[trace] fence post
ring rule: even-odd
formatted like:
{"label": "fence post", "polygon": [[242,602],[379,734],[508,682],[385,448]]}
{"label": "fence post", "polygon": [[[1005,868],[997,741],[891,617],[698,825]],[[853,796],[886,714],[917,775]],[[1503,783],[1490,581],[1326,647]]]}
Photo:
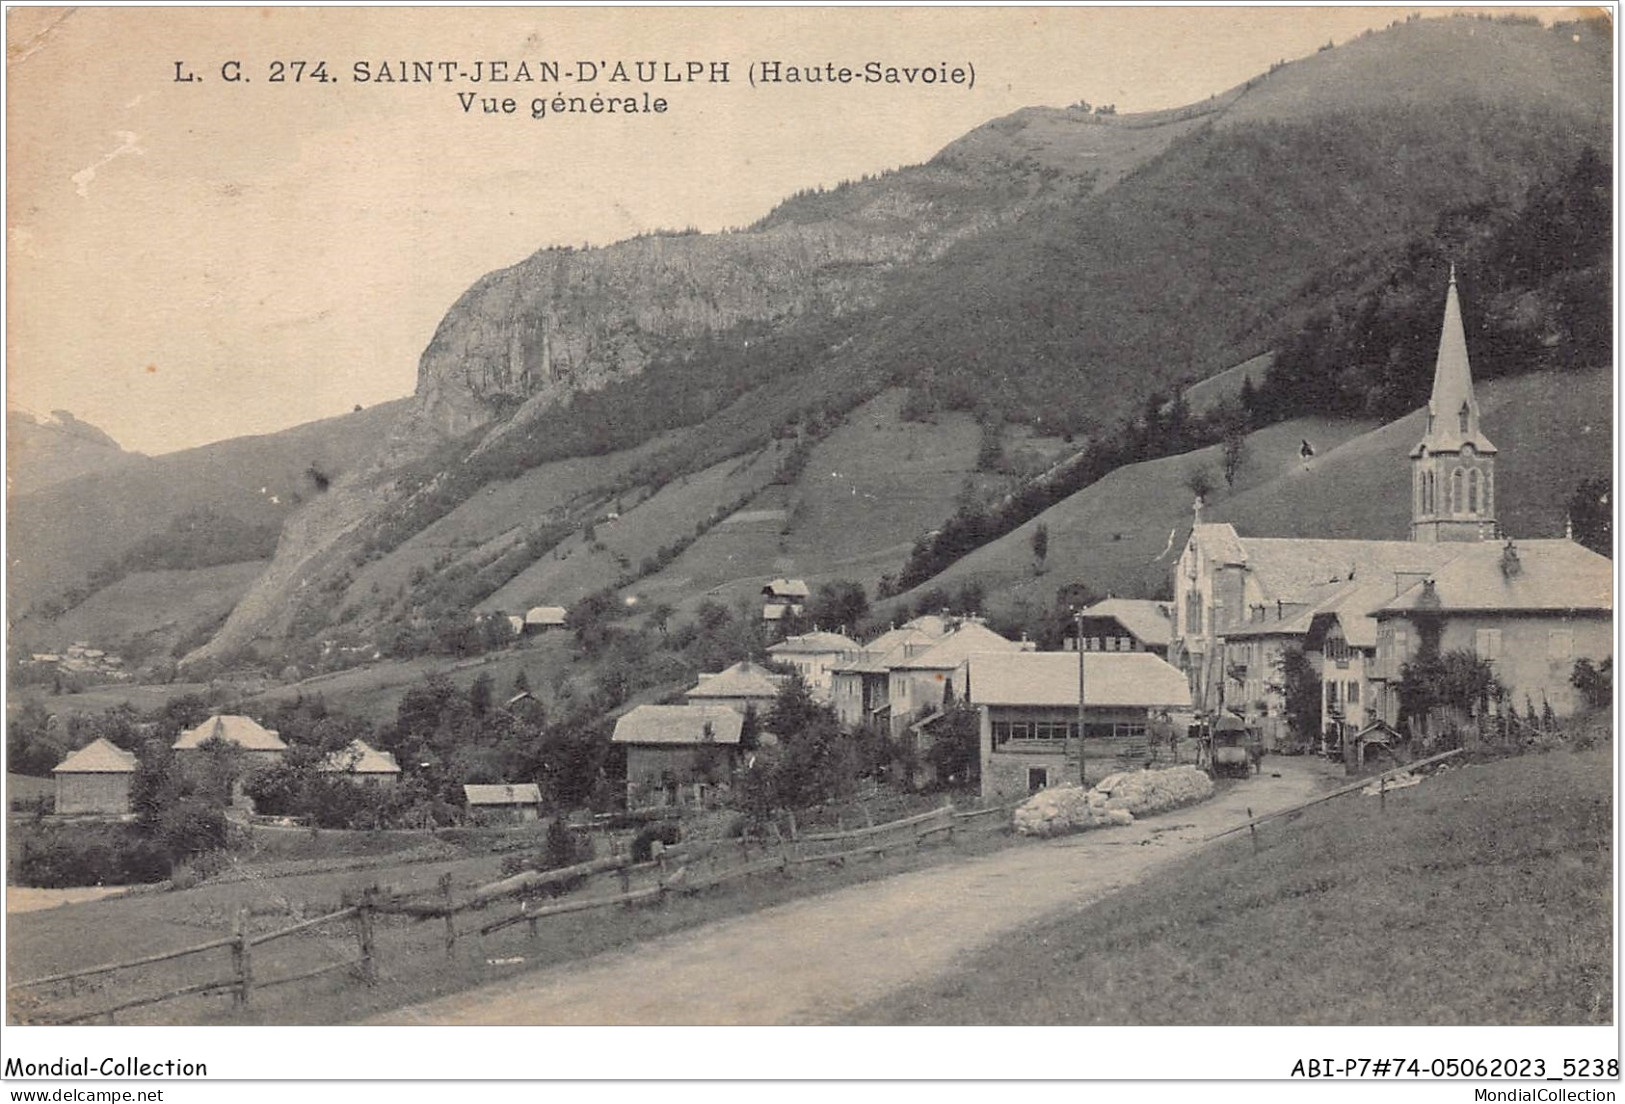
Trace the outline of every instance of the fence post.
{"label": "fence post", "polygon": [[438,882],[444,904],[445,948],[447,957],[453,956],[456,939],[455,914],[452,907],[451,875],[449,871],[442,875]]}
{"label": "fence post", "polygon": [[239,909],[234,926],[235,941],[232,947],[233,961],[237,978],[237,986],[234,1003],[240,1006],[245,1006],[249,1003],[252,986],[252,971],[251,952],[247,939],[248,908],[244,906]]}
{"label": "fence post", "polygon": [[527,913],[527,930],[528,938],[534,940],[539,935],[539,928],[538,924],[539,918],[534,915],[528,915],[528,900],[521,900],[521,913]]}
{"label": "fence post", "polygon": [[1387,777],[1386,773],[1379,777],[1379,798],[1380,812],[1385,814],[1386,808],[1386,785]]}
{"label": "fence post", "polygon": [[[1257,835],[1257,828],[1256,824],[1250,824],[1249,830],[1255,855],[1259,850],[1259,843]],[[1249,820],[1253,819],[1254,814],[1250,807],[1246,809],[1247,816]]]}
{"label": "fence post", "polygon": [[364,890],[357,912],[357,925],[360,954],[361,975],[363,983],[369,986],[375,985],[377,976],[375,958],[374,927],[374,910],[378,887],[374,886]]}
{"label": "fence post", "polygon": [[652,844],[653,856],[657,866],[657,884],[659,889],[658,902],[663,905],[668,901],[669,889],[667,882],[667,859],[664,845],[656,841]]}

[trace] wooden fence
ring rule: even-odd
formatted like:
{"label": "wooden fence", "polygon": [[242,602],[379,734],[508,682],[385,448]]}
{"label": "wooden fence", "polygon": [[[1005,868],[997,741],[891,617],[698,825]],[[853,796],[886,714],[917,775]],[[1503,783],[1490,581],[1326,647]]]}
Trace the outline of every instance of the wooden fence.
{"label": "wooden fence", "polygon": [[[275,931],[250,935],[247,908],[238,911],[232,935],[174,951],[9,984],[15,1007],[18,994],[189,957],[229,951],[229,970],[210,979],[121,1001],[109,1006],[57,1016],[30,1017],[30,1022],[65,1024],[101,1020],[112,1023],[119,1012],[195,995],[229,993],[237,1007],[250,1006],[254,990],[302,982],[344,970],[367,986],[377,982],[376,917],[386,915],[442,921],[446,955],[453,955],[458,939],[471,934],[485,935],[523,923],[532,939],[539,935],[541,922],[551,917],[594,909],[664,902],[674,895],[690,894],[740,879],[767,875],[788,876],[794,868],[810,864],[843,865],[850,860],[921,848],[926,842],[1006,826],[1014,804],[962,812],[949,805],[900,820],[843,831],[803,834],[776,834],[771,840],[733,839],[695,842],[657,850],[651,860],[637,861],[630,855],[614,855],[555,870],[525,872],[454,895],[449,874],[442,878],[436,894],[408,898],[387,896],[374,887],[346,907]],[[357,944],[357,956],[285,976],[256,977],[254,948],[295,935],[348,922]],[[517,911],[466,928],[458,920],[472,913],[484,913],[509,900],[517,900]],[[604,879],[613,879],[612,892],[600,888]]]}
{"label": "wooden fence", "polygon": [[1305,809],[1343,795],[1375,785],[1378,787],[1380,808],[1385,811],[1388,779],[1420,768],[1432,765],[1462,753],[1464,749],[1459,748],[1393,768],[1373,777],[1367,777],[1293,806],[1256,817],[1248,809],[1249,820],[1207,837],[1203,842],[1209,842],[1243,830],[1249,831],[1256,851],[1259,845],[1257,827],[1268,821],[1292,815]]}
{"label": "wooden fence", "polygon": [[[360,903],[271,932],[249,935],[247,908],[238,911],[232,935],[193,946],[118,963],[108,964],[9,984],[11,994],[58,985],[69,985],[87,979],[225,949],[230,953],[230,974],[164,991],[143,995],[108,1006],[57,1017],[45,1017],[35,1022],[68,1024],[99,1020],[114,1023],[119,1012],[189,996],[229,992],[235,1005],[247,1007],[255,990],[300,982],[342,970],[352,971],[365,985],[376,981],[374,919],[378,901],[377,891],[367,890]],[[254,971],[254,949],[280,939],[346,921],[352,921],[359,951],[356,958],[343,960],[289,976],[256,979]]]}

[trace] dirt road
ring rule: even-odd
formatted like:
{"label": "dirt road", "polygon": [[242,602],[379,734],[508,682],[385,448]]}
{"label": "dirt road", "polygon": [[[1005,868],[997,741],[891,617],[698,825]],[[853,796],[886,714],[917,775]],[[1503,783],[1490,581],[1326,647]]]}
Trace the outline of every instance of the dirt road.
{"label": "dirt road", "polygon": [[1083,905],[1137,881],[1161,865],[1194,852],[1206,836],[1246,820],[1248,807],[1260,814],[1294,805],[1325,790],[1326,766],[1314,760],[1270,758],[1266,774],[1233,786],[1207,803],[1113,828],[1027,845],[872,882],[708,925],[566,966],[550,968],[386,1014],[370,1022],[383,1024],[488,1025],[780,1025],[828,1022],[905,984],[928,979],[949,969],[954,960],[1012,929],[1060,909]]}

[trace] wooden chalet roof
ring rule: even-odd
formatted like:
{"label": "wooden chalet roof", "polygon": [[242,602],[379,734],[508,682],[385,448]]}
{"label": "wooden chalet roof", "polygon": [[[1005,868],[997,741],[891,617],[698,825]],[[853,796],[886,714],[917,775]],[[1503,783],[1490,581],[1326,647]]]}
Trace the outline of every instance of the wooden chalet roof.
{"label": "wooden chalet roof", "polygon": [[327,756],[318,768],[321,772],[367,774],[399,774],[401,769],[393,754],[375,749],[357,738],[344,748]]}
{"label": "wooden chalet roof", "polygon": [[1114,619],[1145,645],[1166,646],[1172,641],[1173,626],[1167,603],[1149,600],[1108,598],[1082,611],[1082,616]]}
{"label": "wooden chalet roof", "polygon": [[775,697],[780,691],[783,678],[746,659],[714,674],[702,674],[698,683],[685,693],[688,698],[706,698],[729,699]]}
{"label": "wooden chalet roof", "polygon": [[719,705],[642,705],[623,715],[616,723],[612,741],[625,744],[696,745],[708,742],[723,745],[737,745],[741,739],[743,716],[734,709]]}
{"label": "wooden chalet roof", "polygon": [[130,774],[137,769],[137,760],[135,755],[118,747],[104,738],[99,738],[82,748],[70,754],[54,769],[52,773],[71,774],[89,773],[106,774]]}
{"label": "wooden chalet roof", "polygon": [[284,751],[287,746],[275,731],[266,729],[250,718],[238,715],[217,715],[190,729],[184,731],[173,745],[174,750],[196,749],[208,741],[217,738],[250,751]]}

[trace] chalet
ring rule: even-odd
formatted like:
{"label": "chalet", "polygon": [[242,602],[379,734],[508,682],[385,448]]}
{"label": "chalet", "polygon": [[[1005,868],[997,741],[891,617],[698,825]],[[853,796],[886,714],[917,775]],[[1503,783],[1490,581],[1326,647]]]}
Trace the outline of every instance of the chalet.
{"label": "chalet", "polygon": [[982,796],[1013,796],[1080,778],[1083,762],[1099,757],[1113,759],[1125,745],[1144,745],[1157,715],[1190,707],[1190,688],[1182,672],[1151,653],[1083,653],[1084,742],[1080,749],[1078,723],[1080,659],[1077,653],[1030,653],[976,654],[969,663],[970,701],[979,711]]}
{"label": "chalet", "polygon": [[527,610],[523,620],[523,632],[527,634],[538,634],[566,627],[567,611],[562,606],[538,606]]}
{"label": "chalet", "polygon": [[341,777],[351,781],[389,787],[396,784],[402,771],[393,754],[375,749],[360,739],[355,739],[343,749],[326,756],[316,769],[320,772]]}
{"label": "chalet", "polygon": [[700,674],[698,683],[684,694],[689,705],[720,705],[729,707],[743,714],[749,706],[755,706],[759,716],[764,716],[774,704],[785,679],[746,659],[719,672]]}
{"label": "chalet", "polygon": [[637,806],[678,804],[689,798],[703,804],[710,788],[727,782],[731,778],[743,730],[743,714],[725,705],[639,705],[617,720],[611,742],[626,746],[628,803]]}
{"label": "chalet", "polygon": [[135,756],[102,737],[66,757],[53,771],[55,783],[55,811],[58,815],[89,814],[123,815],[130,812],[130,785],[138,764]]}
{"label": "chalet", "polygon": [[[1171,606],[1166,602],[1113,598],[1108,598],[1082,611],[1080,617],[1084,650],[1100,652],[1148,652],[1166,660],[1173,630]],[[1077,628],[1067,639],[1067,648],[1077,649]]]}
{"label": "chalet", "polygon": [[787,614],[802,615],[811,590],[803,579],[774,578],[762,588],[764,621],[780,621]]}
{"label": "chalet", "polygon": [[533,822],[540,818],[541,798],[539,787],[536,783],[518,784],[467,784],[463,786],[467,811],[470,819],[479,824],[505,824]]}
{"label": "chalet", "polygon": [[843,634],[824,631],[813,632],[791,637],[768,648],[768,653],[774,660],[794,667],[804,680],[815,699],[828,703],[832,694],[832,669],[846,656],[861,649],[859,644]]}

